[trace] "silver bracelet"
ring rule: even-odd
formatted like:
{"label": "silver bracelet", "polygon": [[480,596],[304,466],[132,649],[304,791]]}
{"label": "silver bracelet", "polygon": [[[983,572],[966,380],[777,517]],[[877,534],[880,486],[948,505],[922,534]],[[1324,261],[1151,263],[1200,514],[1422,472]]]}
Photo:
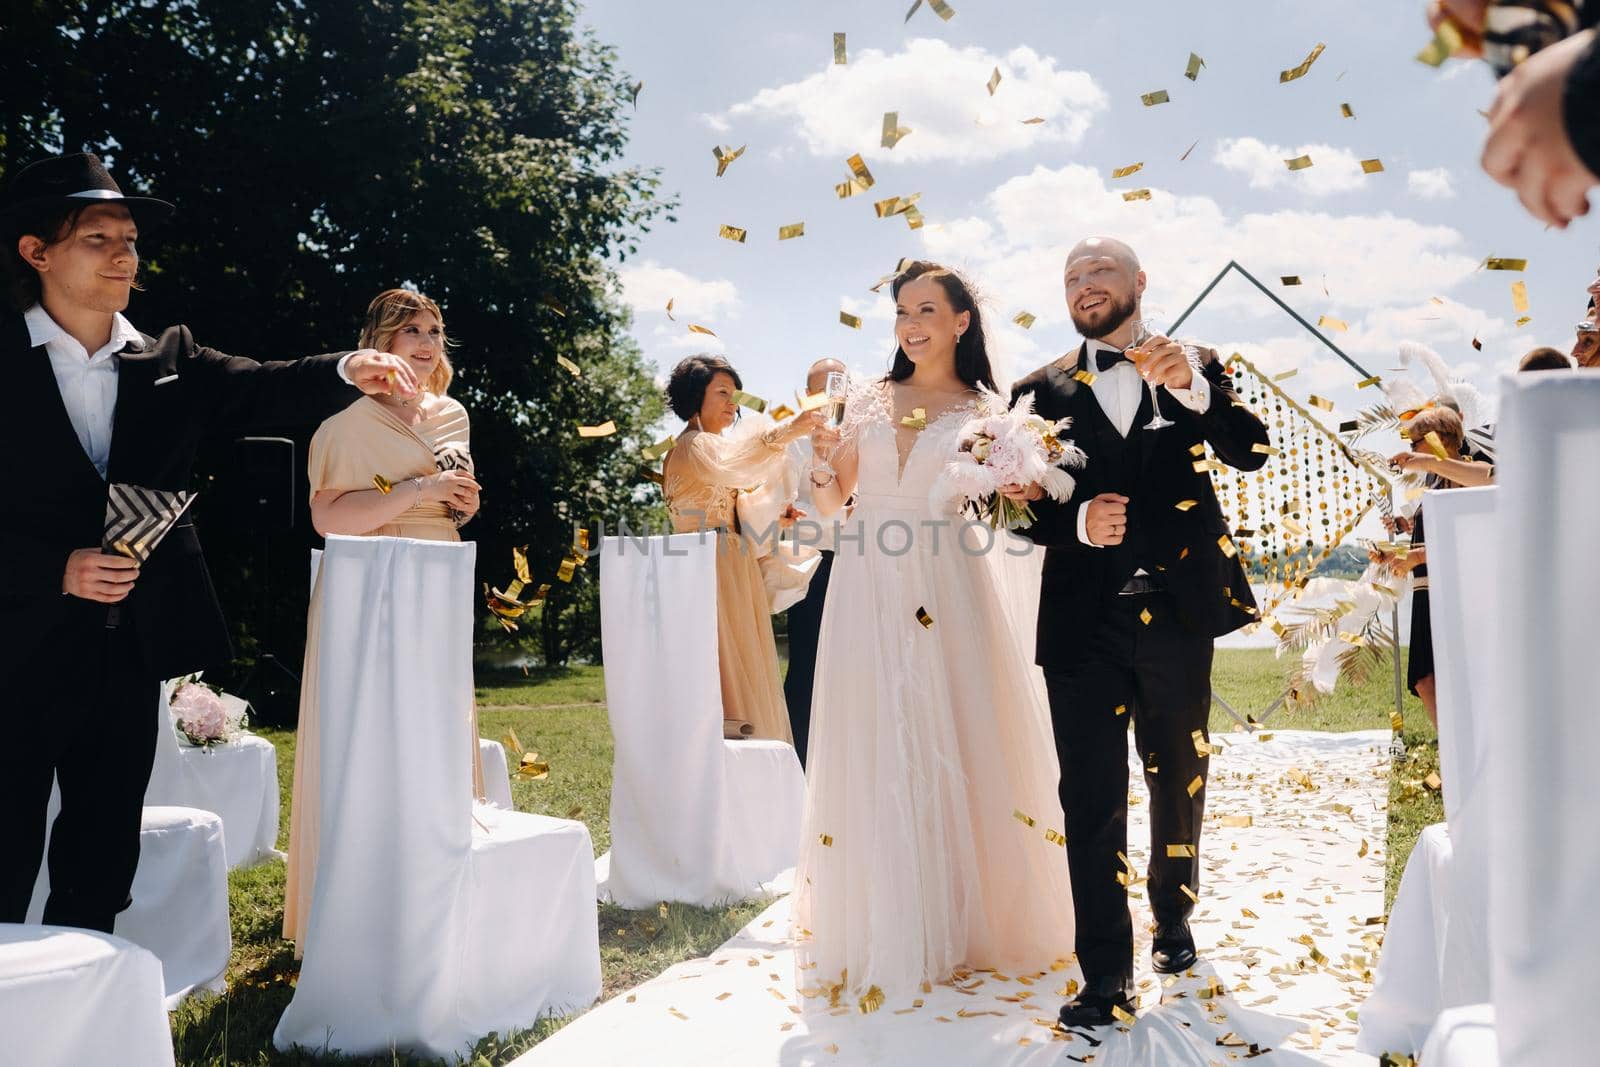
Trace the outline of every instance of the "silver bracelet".
{"label": "silver bracelet", "polygon": [[414,478],[416,483],[417,495],[412,507],[419,506],[422,501],[423,480],[421,475]]}

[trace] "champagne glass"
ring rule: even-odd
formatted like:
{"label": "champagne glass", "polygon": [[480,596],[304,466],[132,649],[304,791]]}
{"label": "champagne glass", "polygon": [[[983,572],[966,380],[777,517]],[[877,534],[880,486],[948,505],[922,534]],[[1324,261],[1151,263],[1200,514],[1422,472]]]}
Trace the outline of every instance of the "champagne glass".
{"label": "champagne glass", "polygon": [[[848,382],[845,372],[833,371],[827,374],[824,391],[827,397],[824,407],[826,428],[837,431],[844,423]],[[832,483],[836,474],[830,462],[832,449],[830,445],[827,451],[817,453],[812,472],[812,483],[817,489]],[[818,474],[826,475],[825,480],[818,481]]]}
{"label": "champagne glass", "polygon": [[[1161,333],[1161,326],[1153,319],[1139,319],[1134,322],[1133,344],[1126,351],[1128,358],[1137,365],[1141,363],[1149,356],[1144,347],[1153,338]],[[1156,383],[1147,379],[1146,382],[1152,402],[1152,417],[1143,428],[1147,430],[1156,430],[1176,425],[1171,421],[1166,419],[1160,414]]]}

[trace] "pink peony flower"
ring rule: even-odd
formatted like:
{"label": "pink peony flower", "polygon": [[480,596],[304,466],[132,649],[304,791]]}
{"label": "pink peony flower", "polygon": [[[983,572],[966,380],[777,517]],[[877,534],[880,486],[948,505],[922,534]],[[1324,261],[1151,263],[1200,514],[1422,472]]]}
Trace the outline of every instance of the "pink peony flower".
{"label": "pink peony flower", "polygon": [[229,725],[227,711],[220,697],[206,686],[198,683],[189,683],[181,686],[172,697],[171,708],[179,728],[192,743],[202,745],[225,740]]}

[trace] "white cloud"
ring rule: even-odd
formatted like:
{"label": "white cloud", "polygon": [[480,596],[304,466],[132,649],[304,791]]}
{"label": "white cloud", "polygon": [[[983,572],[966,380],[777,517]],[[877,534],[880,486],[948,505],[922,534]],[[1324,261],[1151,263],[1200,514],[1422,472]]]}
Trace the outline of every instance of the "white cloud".
{"label": "white cloud", "polygon": [[[1055,60],[1022,46],[1000,56],[979,47],[956,48],[938,39],[915,39],[894,55],[866,48],[844,66],[829,64],[823,71],[802,80],[763,90],[750,100],[734,105],[721,117],[726,120],[777,119],[793,121],[809,152],[819,156],[886,153],[903,162],[947,161],[978,162],[1045,143],[1079,144],[1095,115],[1107,107],[1107,97],[1087,72],[1057,69]],[[891,150],[879,148],[884,112],[897,111],[899,124],[914,130]],[[1003,79],[993,98],[984,86],[997,66]],[[1023,119],[1043,117],[1043,124],[1023,125]]]}
{"label": "white cloud", "polygon": [[1455,192],[1450,174],[1446,168],[1434,168],[1425,170],[1413,170],[1408,173],[1407,183],[1409,194],[1424,199],[1439,199],[1454,198]]}
{"label": "white cloud", "polygon": [[[1365,177],[1358,156],[1349,150],[1321,143],[1288,147],[1266,144],[1254,137],[1224,138],[1213,152],[1213,160],[1225,168],[1247,176],[1251,188],[1261,189],[1291,188],[1317,197],[1358,189]],[[1285,161],[1302,156],[1311,156],[1312,167],[1292,172]]]}
{"label": "white cloud", "polygon": [[639,316],[652,316],[666,321],[665,307],[669,299],[673,301],[673,315],[680,321],[698,321],[719,316],[725,309],[730,312],[738,307],[738,293],[734,283],[725,279],[699,279],[672,268],[665,267],[650,259],[641,264],[618,269],[623,299]]}

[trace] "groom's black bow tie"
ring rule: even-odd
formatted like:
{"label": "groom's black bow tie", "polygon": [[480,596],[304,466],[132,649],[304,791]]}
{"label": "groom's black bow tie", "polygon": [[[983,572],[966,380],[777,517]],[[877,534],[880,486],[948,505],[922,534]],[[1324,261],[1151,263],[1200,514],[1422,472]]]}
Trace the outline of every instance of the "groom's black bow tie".
{"label": "groom's black bow tie", "polygon": [[1104,348],[1096,348],[1094,355],[1097,371],[1104,372],[1120,362],[1132,363],[1123,351]]}

